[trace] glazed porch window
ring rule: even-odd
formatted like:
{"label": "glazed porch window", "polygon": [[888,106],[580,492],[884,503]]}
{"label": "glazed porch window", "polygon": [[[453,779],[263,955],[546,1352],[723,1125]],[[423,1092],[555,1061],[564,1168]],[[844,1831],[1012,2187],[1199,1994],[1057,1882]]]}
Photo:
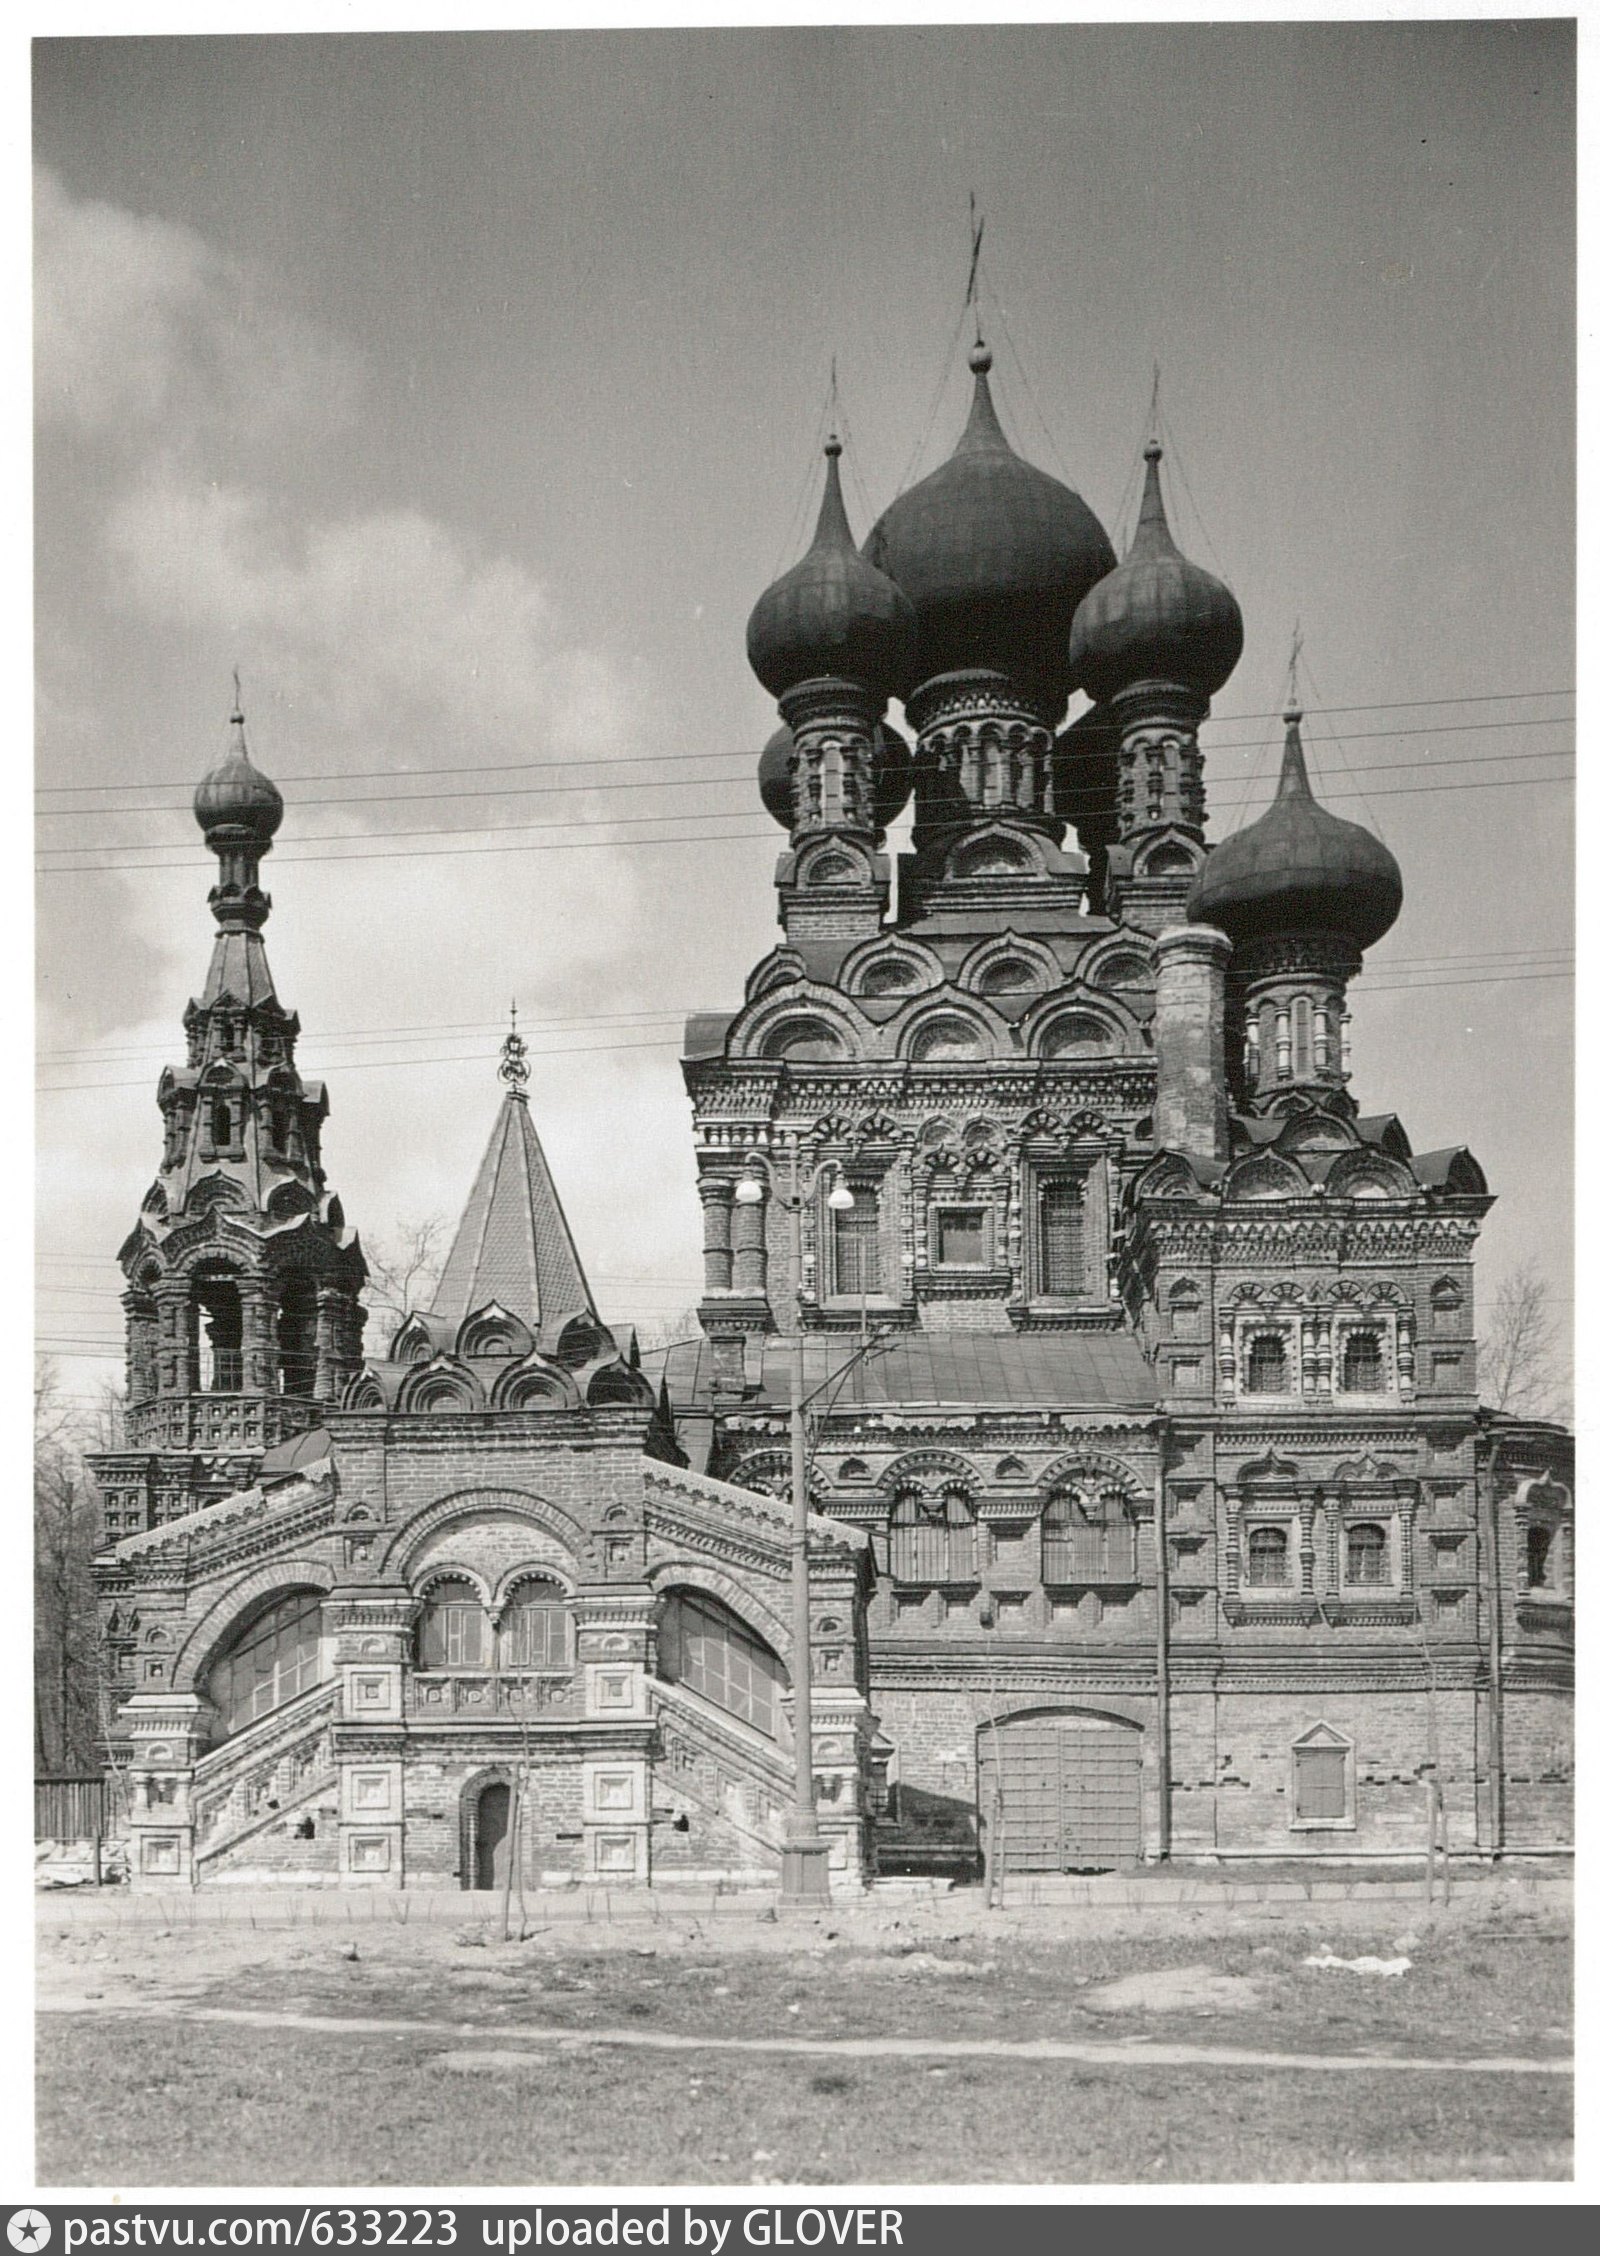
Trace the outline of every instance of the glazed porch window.
{"label": "glazed porch window", "polygon": [[425,1670],[482,1670],[492,1666],[493,1641],[489,1618],[475,1586],[463,1579],[452,1578],[434,1584],[426,1598],[417,1631],[419,1666]]}
{"label": "glazed porch window", "polygon": [[976,1578],[976,1532],[967,1495],[954,1485],[933,1496],[913,1485],[898,1492],[889,1521],[889,1570],[894,1581],[912,1585],[937,1585],[968,1582]]}
{"label": "glazed porch window", "polygon": [[701,1593],[670,1592],[663,1613],[658,1648],[660,1672],[667,1682],[680,1683],[770,1738],[778,1737],[781,1693],[788,1685],[787,1673],[775,1652],[727,1608]]}
{"label": "glazed porch window", "polygon": [[1076,1181],[1059,1180],[1042,1183],[1039,1204],[1039,1267],[1041,1292],[1048,1297],[1080,1297],[1087,1291],[1083,1187]]}
{"label": "glazed porch window", "polygon": [[434,1584],[426,1598],[417,1631],[418,1666],[423,1670],[504,1671],[562,1669],[572,1666],[572,1634],[568,1603],[558,1586],[543,1579],[530,1579],[515,1585],[495,1629],[475,1587],[464,1578],[451,1577]]}
{"label": "glazed porch window", "polygon": [[1137,1528],[1120,1493],[1112,1490],[1095,1493],[1073,1487],[1050,1498],[1042,1518],[1042,1572],[1046,1584],[1064,1585],[1137,1581]]}
{"label": "glazed porch window", "polygon": [[1375,1393],[1384,1391],[1384,1368],[1381,1336],[1376,1330],[1364,1329],[1347,1334],[1343,1345],[1341,1383],[1344,1392]]}
{"label": "glazed porch window", "polygon": [[249,1623],[207,1672],[204,1690],[219,1716],[222,1736],[229,1736],[321,1680],[321,1594],[302,1590],[275,1603]]}
{"label": "glazed porch window", "polygon": [[1249,1530],[1246,1555],[1248,1583],[1253,1586],[1282,1587],[1289,1583],[1289,1538],[1286,1528],[1260,1525]]}
{"label": "glazed porch window", "polygon": [[1249,1339],[1245,1371],[1245,1391],[1258,1394],[1285,1394],[1289,1387],[1289,1372],[1286,1336],[1278,1332],[1257,1332]]}
{"label": "glazed porch window", "polygon": [[841,1296],[872,1294],[881,1291],[881,1267],[879,1194],[877,1188],[851,1184],[854,1207],[833,1213],[834,1290]]}
{"label": "glazed porch window", "polygon": [[1377,1523],[1355,1523],[1346,1532],[1346,1578],[1349,1583],[1369,1586],[1389,1583],[1388,1538],[1385,1529]]}
{"label": "glazed porch window", "polygon": [[498,1666],[510,1670],[558,1670],[572,1666],[571,1618],[565,1598],[558,1586],[540,1579],[517,1584],[500,1617],[497,1642]]}

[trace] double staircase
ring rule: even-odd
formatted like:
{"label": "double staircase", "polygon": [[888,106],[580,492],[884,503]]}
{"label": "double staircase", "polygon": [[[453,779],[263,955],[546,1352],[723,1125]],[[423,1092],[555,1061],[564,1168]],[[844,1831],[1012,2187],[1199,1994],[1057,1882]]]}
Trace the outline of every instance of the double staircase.
{"label": "double staircase", "polygon": [[767,1879],[777,1870],[786,1814],[794,1796],[793,1754],[683,1686],[656,1680],[653,1685],[661,1753],[655,1788],[657,1809],[674,1812],[667,1826],[656,1831],[655,1861],[665,1878],[676,1861],[672,1831],[678,1817],[690,1818],[683,1862],[692,1865],[717,1864],[746,1872],[751,1878]]}
{"label": "double staircase", "polygon": [[337,1813],[338,1773],[332,1750],[332,1727],[339,1692],[336,1682],[315,1686],[207,1753],[195,1768],[190,1794],[194,1820],[194,1874],[197,1885],[216,1880],[327,1880],[336,1877],[338,1861]]}

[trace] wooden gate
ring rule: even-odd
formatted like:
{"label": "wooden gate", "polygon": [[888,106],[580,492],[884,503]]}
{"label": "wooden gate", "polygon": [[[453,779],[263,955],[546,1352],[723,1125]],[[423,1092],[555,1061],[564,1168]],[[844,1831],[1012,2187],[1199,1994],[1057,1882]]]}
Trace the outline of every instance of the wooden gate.
{"label": "wooden gate", "polygon": [[981,1727],[978,1734],[978,1779],[981,1837],[986,1860],[1011,1872],[1049,1872],[1113,1868],[1138,1862],[1141,1852],[1141,1738],[1136,1727],[1094,1714],[1043,1710]]}

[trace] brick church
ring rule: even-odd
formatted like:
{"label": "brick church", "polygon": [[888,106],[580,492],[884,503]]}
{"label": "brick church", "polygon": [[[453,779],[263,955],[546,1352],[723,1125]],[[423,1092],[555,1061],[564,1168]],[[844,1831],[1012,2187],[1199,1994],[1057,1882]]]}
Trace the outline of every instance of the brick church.
{"label": "brick church", "polygon": [[[837,1889],[889,1872],[1092,1871],[1154,1859],[1416,1856],[1441,1823],[1455,1852],[1537,1852],[1570,1843],[1573,1654],[1571,1437],[1482,1407],[1474,1373],[1473,1248],[1492,1196],[1465,1146],[1416,1154],[1395,1115],[1364,1110],[1351,1086],[1350,982],[1401,911],[1401,872],[1378,839],[1318,804],[1291,709],[1275,801],[1256,823],[1208,844],[1201,728],[1243,645],[1235,598],[1174,546],[1152,445],[1136,533],[1121,563],[1087,503],[1013,451],[977,345],[969,423],[950,460],[899,496],[858,549],[830,443],[815,541],[751,613],[748,654],[781,717],[756,780],[787,841],[776,868],[781,941],[754,965],[738,1008],[693,1015],[683,1049],[705,1235],[701,1339],[651,1357],[598,1310],[538,1138],[515,1034],[501,1065],[506,1089],[432,1305],[364,1356],[363,1257],[323,1165],[327,1094],[296,1069],[297,1026],[267,968],[261,872],[284,802],[249,757],[241,716],[194,809],[218,865],[211,966],[160,1088],[161,1163],[126,1245],[127,1445],[96,1460],[108,1543],[98,1567],[136,1885],[289,1878],[373,1886],[588,1882],[761,1881],[778,1869],[808,1680],[814,1807]],[[801,1402],[809,1605],[796,1672],[790,1410]],[[884,831],[911,804],[911,849],[891,872]]]}

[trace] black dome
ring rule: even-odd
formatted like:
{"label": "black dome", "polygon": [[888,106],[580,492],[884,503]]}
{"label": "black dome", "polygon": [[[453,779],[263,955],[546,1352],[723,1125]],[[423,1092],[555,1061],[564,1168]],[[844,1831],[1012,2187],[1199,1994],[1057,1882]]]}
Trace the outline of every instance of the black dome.
{"label": "black dome", "polygon": [[1189,686],[1207,699],[1223,686],[1237,663],[1243,647],[1243,621],[1236,599],[1222,582],[1184,557],[1173,542],[1165,517],[1158,472],[1162,449],[1154,445],[1146,449],[1146,483],[1138,525],[1126,560],[1088,592],[1073,621],[1070,650],[1078,681],[1099,702],[1140,681],[1159,680]]}
{"label": "black dome", "polygon": [[1296,711],[1287,716],[1286,742],[1277,796],[1265,816],[1216,845],[1188,897],[1188,919],[1218,926],[1236,941],[1301,931],[1340,935],[1360,949],[1370,947],[1394,925],[1403,901],[1402,875],[1391,852],[1365,828],[1332,815],[1312,797]]}
{"label": "black dome", "polygon": [[833,437],[827,445],[828,466],[823,499],[813,543],[802,560],[764,592],[752,612],[747,629],[747,650],[751,667],[768,690],[779,698],[805,680],[832,677],[858,684],[880,699],[903,695],[910,686],[916,622],[907,598],[891,579],[863,558],[852,539],[838,480],[839,441]]}
{"label": "black dome", "polygon": [[919,684],[944,673],[980,669],[998,670],[1037,697],[1053,722],[1064,711],[1073,682],[1069,645],[1074,610],[1090,588],[1116,566],[1115,554],[1096,516],[1075,492],[1015,454],[999,425],[988,386],[989,354],[982,345],[973,351],[974,395],[966,430],[950,459],[891,504],[865,542],[865,554],[902,587],[914,606],[917,629],[915,678]]}

